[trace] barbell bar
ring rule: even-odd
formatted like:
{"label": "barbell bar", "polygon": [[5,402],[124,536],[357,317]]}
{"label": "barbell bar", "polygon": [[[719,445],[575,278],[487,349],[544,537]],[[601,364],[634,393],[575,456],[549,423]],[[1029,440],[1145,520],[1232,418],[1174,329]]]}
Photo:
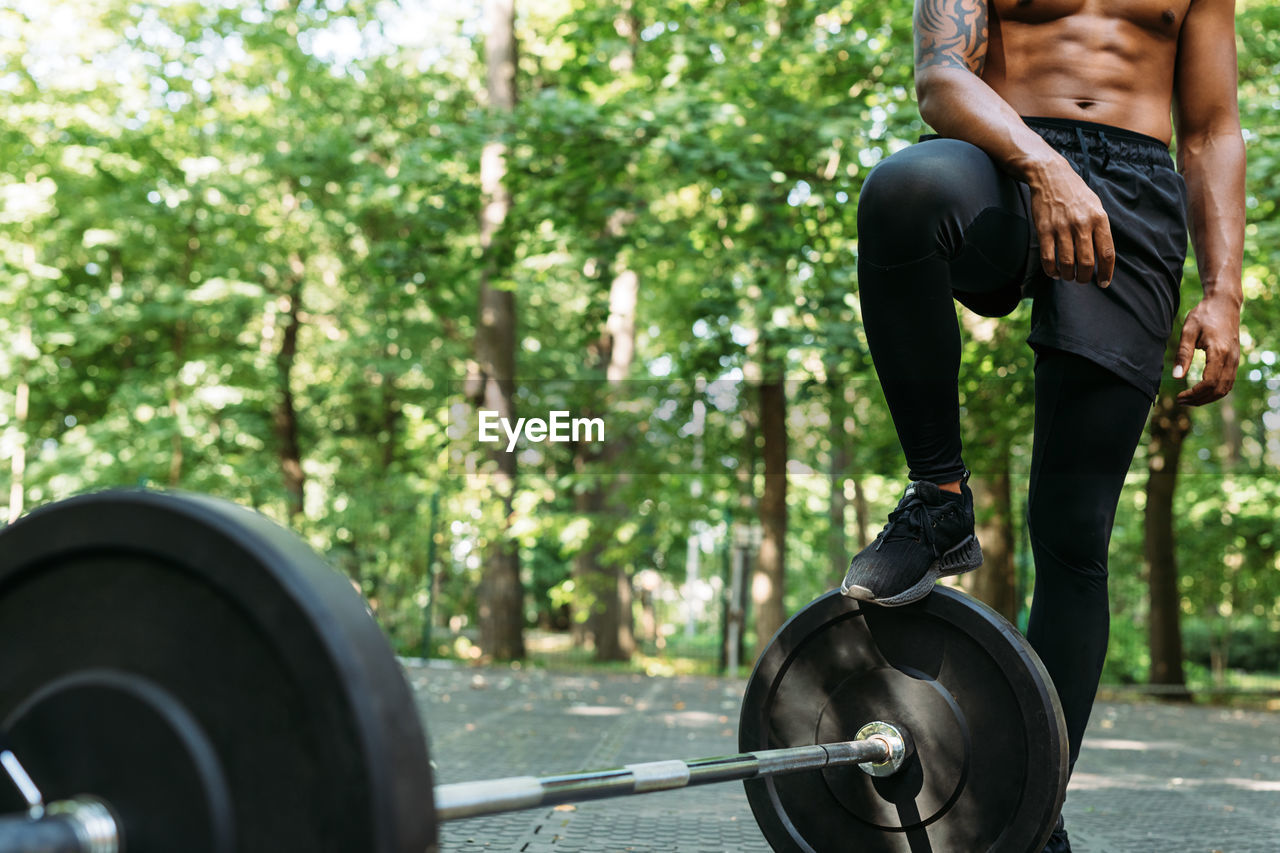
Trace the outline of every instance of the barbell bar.
{"label": "barbell bar", "polygon": [[[699,759],[644,762],[613,769],[546,776],[519,776],[437,785],[433,793],[436,820],[444,822],[522,810],[851,765],[856,765],[870,775],[885,776],[897,771],[912,753],[909,735],[888,723],[878,721],[865,725],[856,740]],[[13,782],[38,802],[25,817],[0,817],[0,853],[127,853],[119,825],[107,804],[87,796],[43,806],[43,799],[12,752],[6,751],[3,766]]]}
{"label": "barbell bar", "polygon": [[866,724],[854,740],[689,760],[668,760],[631,764],[615,769],[542,777],[522,776],[438,785],[433,792],[437,819],[444,821],[599,799],[854,765],[871,775],[885,776],[896,772],[912,753],[908,734],[889,723],[878,721]]}
{"label": "barbell bar", "polygon": [[[41,817],[31,792],[0,784],[0,811],[29,813],[0,820],[2,853],[341,853],[420,853],[437,850],[439,823],[464,817],[741,779],[756,821],[775,851],[944,851],[1027,853],[1042,848],[1065,794],[1067,742],[1060,708],[1048,677],[1021,635],[987,607],[943,586],[918,604],[888,610],[827,593],[801,610],[773,637],[747,683],[739,725],[739,756],[644,763],[606,771],[434,785],[425,732],[404,674],[360,596],[296,536],[254,512],[208,497],[150,492],[106,492],[42,507],[0,533],[0,729],[40,793],[54,802]],[[3,839],[33,832],[21,845]]]}

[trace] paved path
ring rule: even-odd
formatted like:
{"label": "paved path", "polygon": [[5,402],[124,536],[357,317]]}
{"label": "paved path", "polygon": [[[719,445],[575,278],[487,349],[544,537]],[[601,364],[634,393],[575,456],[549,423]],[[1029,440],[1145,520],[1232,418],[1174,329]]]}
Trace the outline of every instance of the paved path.
{"label": "paved path", "polygon": [[[438,782],[609,767],[637,761],[736,753],[736,724],[743,683],[739,680],[569,674],[408,663],[407,670],[428,723]],[[1065,807],[1075,853],[1277,853],[1280,849],[1280,714],[1145,704],[1100,704],[1095,713]],[[448,823],[442,831],[442,852],[489,850],[516,853],[768,853],[738,783],[710,786]]]}

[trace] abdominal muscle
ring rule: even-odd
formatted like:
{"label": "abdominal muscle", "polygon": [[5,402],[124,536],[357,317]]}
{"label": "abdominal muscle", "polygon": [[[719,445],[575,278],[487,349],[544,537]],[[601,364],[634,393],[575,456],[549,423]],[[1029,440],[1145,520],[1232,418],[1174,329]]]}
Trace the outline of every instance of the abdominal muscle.
{"label": "abdominal muscle", "polygon": [[[1151,136],[1168,144],[1172,135],[1171,110],[1178,28],[1189,0],[1131,0],[1127,3],[1104,3],[1099,0],[1044,0],[1018,3],[1014,0],[994,0],[983,80],[1021,115],[1075,119],[1111,125]],[[1104,6],[1123,9],[1125,16],[1104,12]]]}

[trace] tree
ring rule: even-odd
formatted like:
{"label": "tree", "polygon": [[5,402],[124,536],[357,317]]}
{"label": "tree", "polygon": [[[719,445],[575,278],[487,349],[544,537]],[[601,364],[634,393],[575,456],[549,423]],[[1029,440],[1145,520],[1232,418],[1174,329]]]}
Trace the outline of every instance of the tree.
{"label": "tree", "polygon": [[788,512],[787,500],[788,486],[787,466],[788,462],[787,384],[779,366],[775,363],[767,366],[758,387],[759,417],[764,484],[758,505],[759,518],[763,534],[752,584],[756,621],[757,654],[761,653],[785,621],[784,597],[786,584]]}
{"label": "tree", "polygon": [[[0,338],[0,498],[8,515],[83,489],[142,484],[215,492],[291,523],[357,582],[400,650],[419,653],[428,608],[463,631],[450,653],[479,655],[468,639],[483,610],[486,653],[497,655],[490,633],[530,618],[559,627],[567,605],[601,605],[590,629],[626,649],[631,577],[680,582],[690,536],[723,551],[730,522],[768,521],[768,594],[754,612],[761,633],[837,581],[849,555],[876,532],[902,491],[903,463],[858,321],[856,195],[871,167],[925,130],[911,97],[910,4],[527,1],[493,39],[476,0],[421,14],[420,3],[252,0],[207,4],[20,0],[0,7],[0,94]],[[1240,4],[1241,107],[1250,146],[1244,365],[1229,405],[1197,413],[1182,441],[1171,516],[1197,531],[1168,546],[1182,568],[1154,615],[1181,612],[1193,684],[1210,655],[1225,682],[1235,662],[1260,660],[1280,622],[1275,505],[1280,499],[1280,359],[1272,342],[1280,319],[1280,159],[1273,106],[1280,94],[1280,7],[1250,0]],[[983,514],[981,534],[995,585],[983,597],[1012,613],[1009,540],[1017,542],[1030,432],[1030,359],[1015,315],[994,325],[968,324],[961,384],[966,451]],[[522,446],[519,458],[471,448],[465,414],[479,404],[515,416],[564,408],[609,419],[606,445]],[[1109,578],[1114,602],[1112,678],[1146,679],[1149,596],[1145,579],[1121,569]],[[1117,514],[1112,565],[1142,561],[1147,491],[1129,489]],[[1150,467],[1151,446],[1140,448],[1134,471]],[[467,375],[495,397],[468,396]]]}
{"label": "tree", "polygon": [[1178,565],[1174,531],[1174,502],[1179,464],[1185,440],[1191,428],[1191,420],[1186,408],[1177,402],[1176,392],[1165,389],[1159,397],[1150,422],[1149,433],[1145,525],[1145,551],[1150,589],[1149,645],[1151,662],[1150,683],[1185,688],[1180,622],[1180,597],[1178,583]]}
{"label": "tree", "polygon": [[[512,202],[507,184],[507,145],[499,138],[486,143],[481,156],[481,186],[484,197],[479,238],[485,261],[480,276],[475,354],[474,399],[476,406],[512,423],[516,421],[516,322],[515,295],[510,283],[502,278],[511,264],[511,236],[503,231]],[[500,661],[525,657],[523,634],[523,598],[518,549],[510,534],[517,484],[516,455],[495,445],[488,461],[489,496],[501,508],[497,527],[488,544],[479,594],[480,647]],[[489,108],[496,116],[508,115],[516,108],[516,58],[514,0],[485,0],[485,59]]]}

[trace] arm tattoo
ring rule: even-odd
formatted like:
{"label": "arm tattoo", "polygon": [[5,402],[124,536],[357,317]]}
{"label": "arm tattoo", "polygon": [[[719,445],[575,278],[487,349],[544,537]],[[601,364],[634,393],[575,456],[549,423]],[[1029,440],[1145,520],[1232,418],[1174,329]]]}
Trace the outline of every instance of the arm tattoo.
{"label": "arm tattoo", "polygon": [[933,66],[947,66],[965,68],[976,74],[981,74],[984,66],[988,37],[988,0],[917,0],[914,19],[915,47],[915,64],[917,70]]}

